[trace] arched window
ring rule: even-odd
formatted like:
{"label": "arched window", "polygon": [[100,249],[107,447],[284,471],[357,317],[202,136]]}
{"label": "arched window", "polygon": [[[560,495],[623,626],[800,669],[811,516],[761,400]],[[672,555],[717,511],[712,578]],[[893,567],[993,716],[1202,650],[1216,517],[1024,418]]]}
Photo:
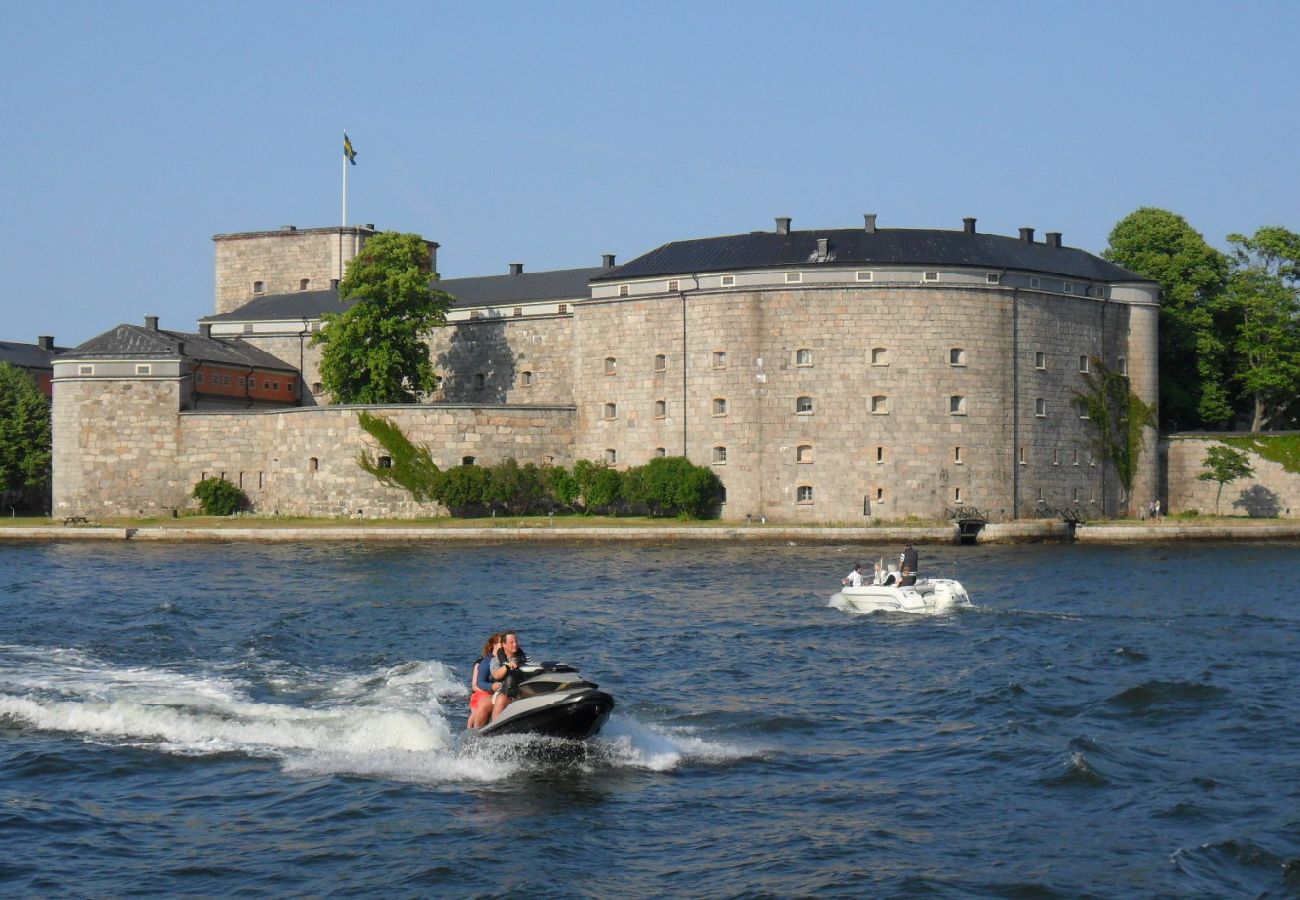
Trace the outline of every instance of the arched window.
{"label": "arched window", "polygon": [[727,414],[727,400],[724,398],[714,398],[712,402],[713,416],[722,416]]}
{"label": "arched window", "polygon": [[796,401],[796,413],[803,414],[809,414],[813,412],[813,399],[809,396],[799,396]]}
{"label": "arched window", "polygon": [[952,395],[949,399],[949,403],[950,413],[954,415],[966,415],[965,397],[958,395]]}
{"label": "arched window", "polygon": [[654,372],[663,372],[666,368],[666,355],[661,353],[656,355],[654,358]]}
{"label": "arched window", "polygon": [[654,414],[656,418],[666,418],[666,400],[656,400],[654,406]]}
{"label": "arched window", "polygon": [[966,351],[962,348],[952,348],[950,351],[950,365],[955,366],[966,366]]}
{"label": "arched window", "polygon": [[617,462],[617,453],[615,449],[611,448],[607,448],[604,452],[604,460],[607,465],[615,465]]}
{"label": "arched window", "polygon": [[796,449],[796,463],[811,463],[813,460],[813,449],[811,445],[799,445]]}
{"label": "arched window", "polygon": [[871,350],[871,364],[874,366],[889,366],[889,353],[888,348],[878,347]]}
{"label": "arched window", "polygon": [[797,488],[797,502],[802,503],[809,503],[813,502],[813,490],[812,486],[806,485],[802,485]]}
{"label": "arched window", "polygon": [[872,414],[879,415],[887,415],[889,411],[888,406],[888,398],[884,395],[876,395],[871,398],[870,410]]}
{"label": "arched window", "polygon": [[712,460],[714,464],[726,463],[727,459],[727,448],[724,446],[716,446],[712,448]]}
{"label": "arched window", "polygon": [[795,351],[795,362],[797,366],[811,366],[813,362],[812,350],[808,348],[801,348]]}
{"label": "arched window", "polygon": [[319,460],[315,457],[311,457],[308,461],[308,470],[312,472],[318,471],[319,467]]}
{"label": "arched window", "polygon": [[534,373],[530,371],[525,371],[521,373],[522,385],[526,387],[534,385]]}
{"label": "arched window", "polygon": [[461,465],[466,466],[472,466],[476,464],[476,458],[473,456],[464,456],[461,461]]}
{"label": "arched window", "polygon": [[615,357],[606,357],[605,359],[604,366],[605,374],[610,375],[615,375],[617,372],[617,362]]}
{"label": "arched window", "polygon": [[607,420],[615,419],[617,416],[617,404],[613,402],[604,403],[604,418]]}
{"label": "arched window", "polygon": [[666,458],[666,449],[662,447],[656,447],[654,453],[654,458]]}

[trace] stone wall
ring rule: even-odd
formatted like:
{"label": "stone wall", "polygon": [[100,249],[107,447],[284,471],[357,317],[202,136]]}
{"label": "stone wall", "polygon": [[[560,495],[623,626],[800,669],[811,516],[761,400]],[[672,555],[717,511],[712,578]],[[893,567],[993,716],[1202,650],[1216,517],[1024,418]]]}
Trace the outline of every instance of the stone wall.
{"label": "stone wall", "polygon": [[[1091,431],[1070,400],[1083,386],[1079,357],[1102,357],[1112,365],[1129,350],[1128,307],[1085,298],[991,289],[892,286],[703,292],[582,304],[574,319],[574,402],[577,408],[575,457],[640,466],[661,451],[713,466],[727,488],[726,518],[765,517],[773,521],[859,523],[868,518],[935,517],[958,505],[978,506],[999,517],[1022,516],[1078,505],[1090,517],[1100,514],[1107,490],[1114,508],[1118,486],[1103,483],[1103,466],[1089,454]],[[800,411],[800,397],[809,398],[811,411]]]}
{"label": "stone wall", "polygon": [[[1300,474],[1288,472],[1279,464],[1247,451],[1250,463],[1256,473],[1253,478],[1240,480],[1224,485],[1217,505],[1221,515],[1268,517],[1300,517]],[[1203,462],[1209,447],[1223,445],[1211,435],[1171,435],[1162,447],[1166,462],[1168,494],[1164,506],[1168,513],[1175,514],[1195,510],[1204,515],[1215,514],[1218,482],[1198,480],[1198,476],[1206,471]]]}
{"label": "stone wall", "polygon": [[[373,230],[364,228],[336,228],[298,229],[288,226],[280,231],[246,233],[215,236],[215,314],[230,312],[262,294],[282,294],[302,290],[302,279],[308,280],[307,290],[328,290],[332,279],[339,279],[347,264],[357,253]],[[254,291],[254,282],[262,282],[261,292]]]}

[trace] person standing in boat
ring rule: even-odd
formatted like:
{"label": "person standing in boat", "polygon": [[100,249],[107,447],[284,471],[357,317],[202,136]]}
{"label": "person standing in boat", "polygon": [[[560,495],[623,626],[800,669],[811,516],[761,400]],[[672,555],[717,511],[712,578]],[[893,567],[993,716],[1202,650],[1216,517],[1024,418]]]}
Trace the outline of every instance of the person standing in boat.
{"label": "person standing in boat", "polygon": [[527,662],[527,657],[518,643],[517,636],[513,631],[503,633],[501,643],[496,652],[495,666],[490,672],[492,679],[502,682],[502,688],[493,696],[492,713],[492,720],[496,720],[511,701],[508,691],[512,685],[510,675],[518,670],[520,666]]}
{"label": "person standing in boat", "polygon": [[487,723],[493,709],[493,694],[501,688],[500,682],[492,682],[491,672],[496,660],[496,654],[501,645],[501,633],[494,633],[488,639],[483,648],[483,656],[474,664],[471,679],[470,713],[466,728],[472,729],[481,727]]}
{"label": "person standing in boat", "polygon": [[905,546],[899,557],[900,566],[899,581],[900,586],[914,585],[917,579],[918,565],[918,555],[910,540]]}
{"label": "person standing in boat", "polygon": [[842,585],[853,587],[861,587],[863,583],[863,577],[861,571],[861,564],[856,562],[852,570],[847,576],[842,579]]}
{"label": "person standing in boat", "polygon": [[874,566],[873,584],[880,586],[890,586],[894,585],[897,579],[894,573],[888,571],[882,560],[878,560]]}

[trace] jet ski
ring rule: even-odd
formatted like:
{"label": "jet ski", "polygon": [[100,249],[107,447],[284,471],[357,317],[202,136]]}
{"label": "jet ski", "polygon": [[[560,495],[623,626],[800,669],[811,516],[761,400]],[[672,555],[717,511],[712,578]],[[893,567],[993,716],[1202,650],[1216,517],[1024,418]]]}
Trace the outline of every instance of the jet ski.
{"label": "jet ski", "polygon": [[534,734],[578,740],[584,740],[597,734],[607,720],[615,704],[613,696],[582,676],[574,667],[561,663],[548,662],[534,663],[523,664],[508,680],[505,689],[511,701],[498,718],[472,733],[482,737],[505,735]]}

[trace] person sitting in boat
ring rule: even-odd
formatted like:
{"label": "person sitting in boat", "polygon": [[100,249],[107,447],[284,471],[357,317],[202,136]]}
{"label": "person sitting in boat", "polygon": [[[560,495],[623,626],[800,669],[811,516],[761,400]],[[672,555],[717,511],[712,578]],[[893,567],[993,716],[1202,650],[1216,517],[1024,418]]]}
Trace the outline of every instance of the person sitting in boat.
{"label": "person sitting in boat", "polygon": [[908,586],[916,584],[918,568],[918,554],[909,540],[900,555],[900,575],[899,582],[900,586]]}
{"label": "person sitting in boat", "polygon": [[881,586],[891,586],[895,584],[897,580],[896,575],[885,567],[882,561],[877,561],[874,568],[873,584]]}
{"label": "person sitting in boat", "polygon": [[505,632],[496,653],[495,664],[490,673],[493,680],[501,682],[502,686],[493,697],[492,712],[492,720],[497,719],[511,701],[510,693],[515,679],[511,677],[528,658],[518,643],[517,636],[514,632]]}
{"label": "person sitting in boat", "polygon": [[492,682],[491,671],[496,659],[496,654],[501,645],[501,633],[493,633],[484,644],[482,657],[474,663],[471,678],[470,714],[467,723],[467,729],[475,729],[487,724],[493,708],[492,698],[495,692],[500,690],[502,684]]}
{"label": "person sitting in boat", "polygon": [[853,587],[861,587],[863,582],[863,577],[861,571],[861,564],[856,562],[852,570],[847,576],[842,579],[842,585]]}

